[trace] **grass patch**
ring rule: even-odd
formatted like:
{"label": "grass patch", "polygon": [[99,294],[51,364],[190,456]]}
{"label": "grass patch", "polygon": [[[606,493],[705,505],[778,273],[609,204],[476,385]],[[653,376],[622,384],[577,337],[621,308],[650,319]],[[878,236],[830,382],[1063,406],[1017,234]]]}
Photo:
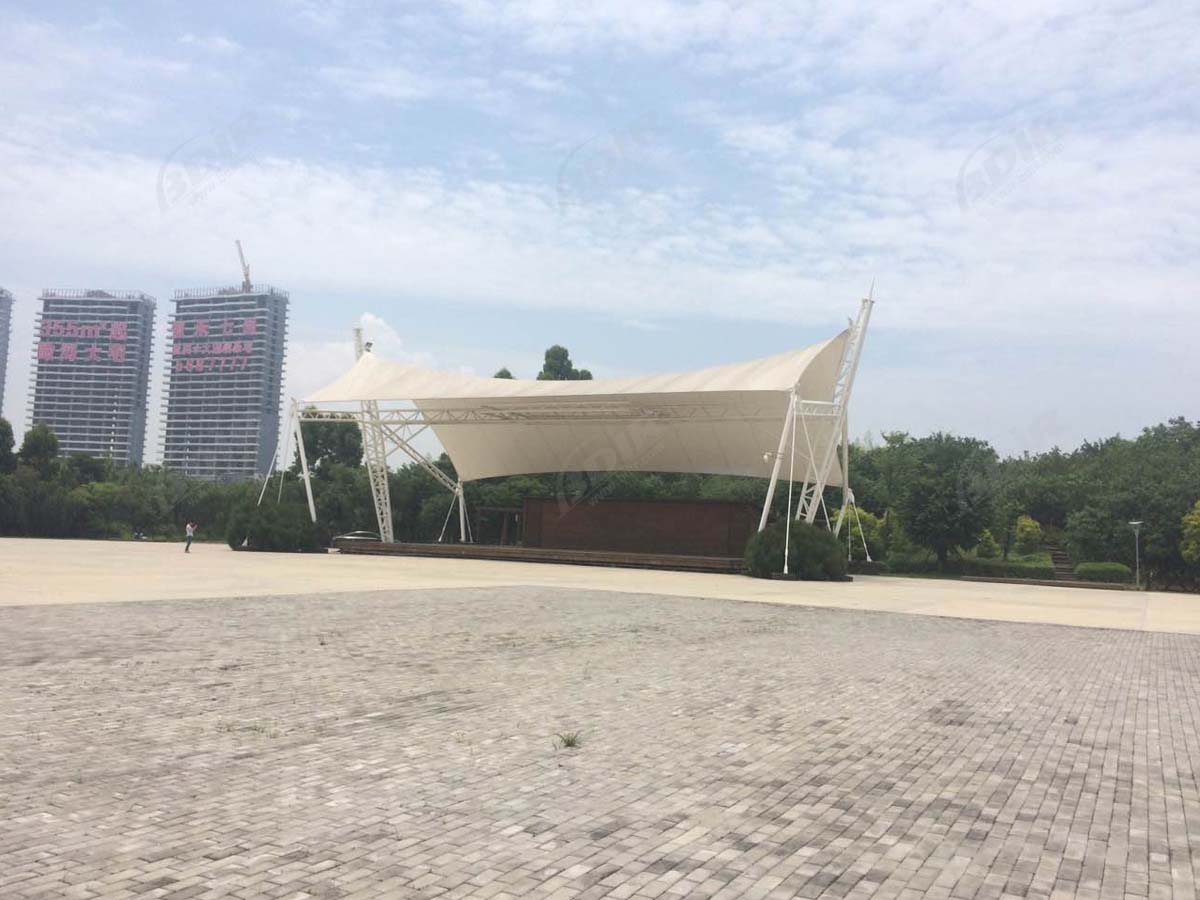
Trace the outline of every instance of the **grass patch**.
{"label": "grass patch", "polygon": [[582,745],[582,732],[576,731],[566,732],[556,734],[555,739],[555,745],[556,749],[576,749]]}

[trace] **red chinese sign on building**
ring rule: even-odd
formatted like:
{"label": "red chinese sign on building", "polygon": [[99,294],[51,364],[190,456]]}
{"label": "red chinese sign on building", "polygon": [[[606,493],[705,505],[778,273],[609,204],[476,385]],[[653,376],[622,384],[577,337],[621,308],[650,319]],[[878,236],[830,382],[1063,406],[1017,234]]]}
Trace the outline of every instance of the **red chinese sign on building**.
{"label": "red chinese sign on building", "polygon": [[70,320],[50,319],[42,322],[39,334],[40,339],[37,348],[37,361],[84,362],[98,362],[104,359],[114,362],[123,362],[127,359],[126,345],[129,335],[127,322],[119,321],[82,322]]}
{"label": "red chinese sign on building", "polygon": [[[174,372],[222,372],[243,370],[247,368],[255,343],[250,339],[226,340],[213,340],[217,336],[225,338],[239,335],[243,338],[248,338],[257,334],[257,320],[253,317],[213,320],[175,321],[172,326],[173,342],[171,351]],[[187,341],[190,323],[191,337],[208,339]]]}
{"label": "red chinese sign on building", "polygon": [[[257,320],[253,317],[229,318],[213,321],[205,319],[191,321],[191,337],[207,337],[213,334],[218,334],[228,337],[237,334],[252,336],[257,334],[258,326]],[[181,339],[189,336],[187,327],[190,323],[185,320],[176,320],[172,326],[172,336],[176,339]]]}

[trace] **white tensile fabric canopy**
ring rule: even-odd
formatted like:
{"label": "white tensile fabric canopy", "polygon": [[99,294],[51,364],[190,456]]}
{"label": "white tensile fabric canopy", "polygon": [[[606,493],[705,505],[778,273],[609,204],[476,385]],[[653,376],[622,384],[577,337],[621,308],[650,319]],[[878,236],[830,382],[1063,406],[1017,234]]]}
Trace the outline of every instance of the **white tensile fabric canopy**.
{"label": "white tensile fabric canopy", "polygon": [[[831,339],[806,348],[742,363],[687,372],[631,378],[583,381],[549,381],[492,379],[393,363],[368,351],[348,373],[301,402],[329,409],[329,404],[374,401],[384,404],[411,404],[414,422],[429,425],[449,455],[461,481],[507,475],[583,471],[644,471],[769,476],[778,450],[788,459],[792,452],[790,437],[780,446],[794,390],[798,399],[795,446],[795,480],[812,481],[829,442],[839,440],[840,420],[816,411],[816,404],[832,402],[848,335],[845,331]],[[841,485],[841,474],[836,468],[829,472],[825,484]]]}

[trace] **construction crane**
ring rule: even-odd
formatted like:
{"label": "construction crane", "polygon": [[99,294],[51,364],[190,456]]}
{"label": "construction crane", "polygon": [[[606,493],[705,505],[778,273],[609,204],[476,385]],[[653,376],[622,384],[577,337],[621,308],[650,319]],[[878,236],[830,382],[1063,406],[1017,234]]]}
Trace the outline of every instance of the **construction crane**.
{"label": "construction crane", "polygon": [[244,293],[251,293],[253,289],[250,277],[250,270],[245,258],[240,240],[235,240],[243,274],[242,289]]}

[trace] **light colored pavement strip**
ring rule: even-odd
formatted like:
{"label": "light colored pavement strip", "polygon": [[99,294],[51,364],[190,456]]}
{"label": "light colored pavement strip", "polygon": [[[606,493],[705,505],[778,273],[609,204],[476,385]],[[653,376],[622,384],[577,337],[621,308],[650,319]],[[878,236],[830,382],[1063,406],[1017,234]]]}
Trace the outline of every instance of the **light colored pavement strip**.
{"label": "light colored pavement strip", "polygon": [[[165,898],[215,900],[439,898],[701,900],[953,900],[1195,898],[1200,866],[1200,637],[577,590],[540,586],[0,608],[0,895],[4,900]],[[554,749],[554,732],[582,730],[582,747]]]}
{"label": "light colored pavement strip", "polygon": [[904,578],[859,577],[851,584],[775,582],[735,576],[493,561],[285,554],[235,553],[223,545],[201,544],[185,555],[181,545],[121,542],[0,539],[0,605],[9,605],[260,596],[317,592],[528,585],[780,603],[1008,621],[1200,634],[1200,595],[1128,592]]}

